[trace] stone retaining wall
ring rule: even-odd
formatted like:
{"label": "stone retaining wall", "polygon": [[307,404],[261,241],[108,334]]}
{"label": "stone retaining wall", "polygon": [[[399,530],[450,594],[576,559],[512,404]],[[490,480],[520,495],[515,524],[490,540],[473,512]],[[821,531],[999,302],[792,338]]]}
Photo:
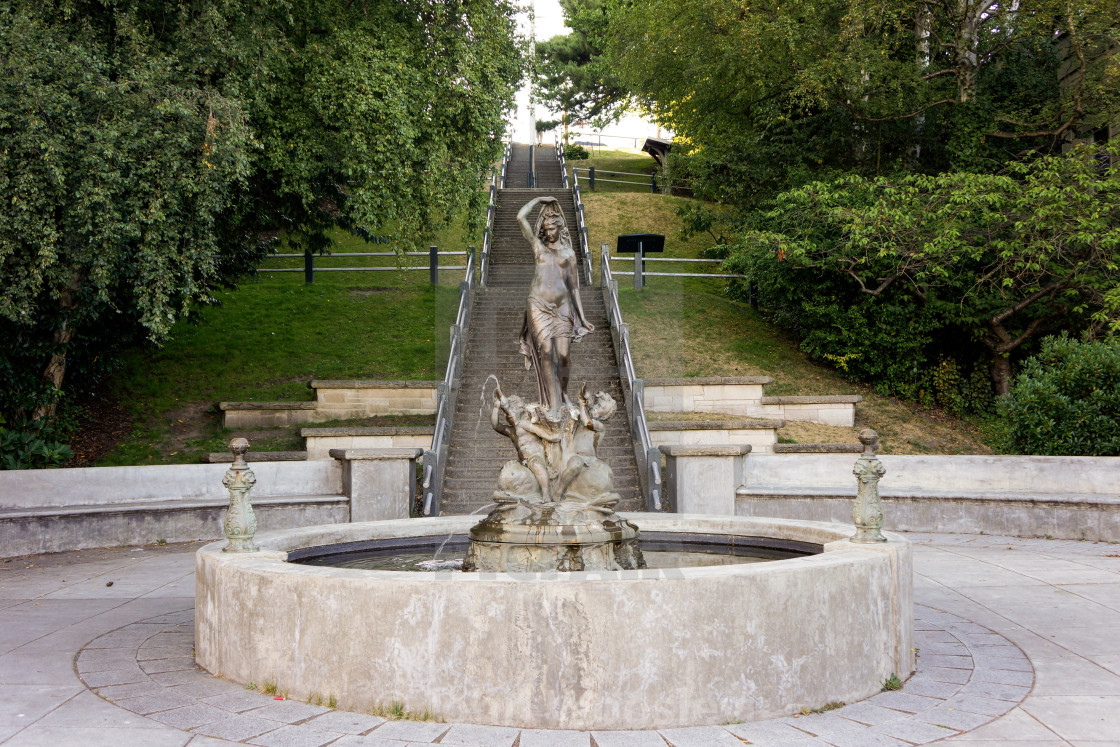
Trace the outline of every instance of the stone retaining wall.
{"label": "stone retaining wall", "polygon": [[317,414],[324,414],[318,421],[366,417],[389,414],[435,414],[438,400],[437,381],[381,381],[369,380],[347,381],[313,380],[308,385],[316,391]]}
{"label": "stone retaining wall", "polygon": [[850,427],[854,425],[854,405],[863,399],[858,395],[788,396],[774,397],[764,396],[764,386],[773,382],[769,376],[749,377],[702,377],[671,379],[657,378],[644,380],[644,404],[648,412],[683,412],[720,413],[751,418],[765,418],[814,422],[819,424]]}
{"label": "stone retaining wall", "polygon": [[[225,536],[222,520],[230,496],[222,481],[229,465],[221,464],[172,465],[0,471],[0,557],[118,545],[214,539]],[[415,462],[421,450],[413,449],[346,449],[325,460],[257,462],[250,464],[257,479],[251,493],[259,532],[350,521],[356,513],[359,519],[407,517],[415,495]]]}
{"label": "stone retaining wall", "polygon": [[329,459],[331,449],[382,449],[408,447],[429,448],[434,432],[434,425],[414,427],[367,427],[345,428],[303,428],[300,433],[304,439],[308,459],[313,460]]}
{"label": "stone retaining wall", "polygon": [[863,399],[858,395],[827,395],[825,396],[806,396],[762,397],[760,402],[762,411],[772,417],[779,417],[792,421],[803,421],[835,426],[848,427],[854,426],[854,405]]}
{"label": "stone retaining wall", "polygon": [[716,412],[751,417],[764,417],[759,407],[764,385],[772,383],[772,377],[730,377],[654,378],[645,380],[644,404],[648,412]]}
{"label": "stone retaining wall", "polygon": [[315,391],[315,400],[306,402],[220,402],[219,407],[223,414],[223,426],[229,428],[291,425],[387,415],[427,415],[436,413],[439,381],[345,380],[312,380],[307,385]]}
{"label": "stone retaining wall", "polygon": [[[884,455],[880,458],[887,472],[879,484],[885,507],[885,528],[901,530],[999,534],[1120,542],[1120,458],[1098,457],[978,456],[926,456]],[[743,460],[742,483],[736,491],[736,514],[849,522],[857,484],[851,472],[857,455],[837,454],[750,454]]]}
{"label": "stone retaining wall", "polygon": [[755,453],[771,453],[777,441],[777,429],[785,425],[783,420],[742,420],[740,421],[649,421],[649,428],[653,446],[700,445],[721,444],[750,445]]}

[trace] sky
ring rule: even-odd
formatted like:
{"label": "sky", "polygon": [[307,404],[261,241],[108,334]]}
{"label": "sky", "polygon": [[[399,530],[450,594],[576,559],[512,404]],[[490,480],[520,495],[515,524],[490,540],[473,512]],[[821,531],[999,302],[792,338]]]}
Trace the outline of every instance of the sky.
{"label": "sky", "polygon": [[[658,136],[659,130],[655,124],[635,116],[626,116],[618,123],[602,129],[602,142],[604,146],[640,148],[645,137]],[[565,24],[559,0],[528,0],[535,8],[535,35],[537,40],[546,40],[556,35],[571,33]],[[516,101],[517,107],[513,121],[515,142],[529,142],[532,131],[530,123],[529,88],[527,84],[519,91]],[[537,119],[560,119],[559,113],[553,113],[538,104],[536,108]],[[527,36],[530,30],[529,17],[526,12],[519,15],[519,29]],[[598,140],[596,138],[585,136],[583,140]],[[590,127],[582,131],[589,134],[593,131]],[[668,136],[667,131],[661,130],[662,136]],[[551,143],[551,134],[546,136]]]}

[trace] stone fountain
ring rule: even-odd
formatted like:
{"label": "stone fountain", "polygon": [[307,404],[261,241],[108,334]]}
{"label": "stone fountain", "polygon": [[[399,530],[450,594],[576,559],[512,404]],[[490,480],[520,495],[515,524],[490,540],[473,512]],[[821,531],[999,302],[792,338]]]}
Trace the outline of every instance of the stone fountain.
{"label": "stone fountain", "polygon": [[[196,657],[204,669],[236,682],[274,682],[296,697],[327,696],[352,711],[395,700],[411,711],[432,711],[447,720],[531,728],[604,729],[665,728],[768,718],[870,697],[893,675],[905,679],[914,669],[911,550],[906,540],[877,531],[881,520],[875,485],[881,471],[870,445],[856,470],[861,482],[856,541],[849,525],[734,516],[617,513],[611,468],[596,456],[596,446],[617,404],[603,392],[568,395],[569,347],[595,328],[584,318],[570,239],[555,201],[541,197],[522,208],[519,220],[538,262],[529,294],[520,347],[539,384],[537,402],[494,390],[490,424],[513,441],[517,454],[496,476],[495,508],[484,520],[461,516],[312,526],[254,536],[248,524],[227,527],[240,552],[225,552],[225,542],[207,545],[196,554]],[[363,570],[341,564],[303,565],[310,559],[415,547],[431,558],[451,539],[468,537],[463,571]],[[774,562],[680,563],[646,568],[655,545],[718,547],[729,557],[751,547]],[[228,480],[232,505],[247,516],[251,474],[242,461]],[[527,220],[536,204],[544,204],[534,229]],[[639,548],[639,524],[650,551]]]}
{"label": "stone fountain", "polygon": [[[536,270],[528,295],[520,345],[526,367],[536,372],[539,402],[525,402],[519,395],[504,396],[499,382],[495,389],[491,415],[492,428],[510,438],[519,457],[503,465],[493,497],[498,507],[469,531],[471,543],[462,568],[467,571],[516,572],[628,570],[644,567],[636,526],[613,511],[621,497],[613,491],[613,471],[595,452],[606,423],[618,406],[604,391],[589,395],[584,384],[574,405],[568,396],[570,346],[595,330],[585,318],[580,295],[576,255],[557,199],[545,196],[528,202],[518,214],[519,224],[534,253]],[[534,228],[529,226],[529,216],[538,204],[542,206]]]}

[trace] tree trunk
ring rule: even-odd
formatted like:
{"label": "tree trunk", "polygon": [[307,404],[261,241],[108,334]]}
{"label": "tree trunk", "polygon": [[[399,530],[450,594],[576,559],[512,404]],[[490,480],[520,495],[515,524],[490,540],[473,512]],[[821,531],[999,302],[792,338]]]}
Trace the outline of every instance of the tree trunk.
{"label": "tree trunk", "polygon": [[993,383],[997,396],[1002,396],[1009,393],[1012,373],[1010,359],[1009,355],[997,353],[993,361],[991,369],[991,375]]}
{"label": "tree trunk", "polygon": [[[929,7],[923,4],[919,4],[916,10],[915,17],[914,33],[917,62],[922,75],[927,71],[931,63],[930,40],[933,18]],[[925,121],[925,114],[918,114],[915,120],[915,139],[910,149],[910,157],[915,164],[921,160],[921,137],[923,133]]]}
{"label": "tree trunk", "polygon": [[58,395],[61,391],[62,383],[65,374],[67,357],[66,346],[72,338],[74,332],[65,319],[53,336],[54,342],[60,346],[52,355],[42,375],[44,380],[51,384],[54,390],[54,395],[49,402],[40,404],[33,412],[33,419],[53,419],[55,414]]}
{"label": "tree trunk", "polygon": [[43,379],[50,383],[54,391],[50,401],[38,405],[32,414],[33,419],[54,419],[57,403],[66,369],[67,355],[67,346],[73,336],[74,330],[69,318],[69,312],[74,309],[73,293],[78,290],[83,274],[76,270],[72,275],[70,285],[60,293],[58,305],[62,313],[62,319],[53,336],[56,348],[43,372]]}

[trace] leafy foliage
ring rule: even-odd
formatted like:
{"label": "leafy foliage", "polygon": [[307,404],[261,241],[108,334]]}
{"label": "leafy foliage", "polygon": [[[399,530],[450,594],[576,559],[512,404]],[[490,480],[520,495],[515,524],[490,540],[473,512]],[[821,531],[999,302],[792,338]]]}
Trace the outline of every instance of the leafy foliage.
{"label": "leafy foliage", "polygon": [[212,290],[251,269],[275,236],[285,232],[291,246],[319,252],[330,246],[330,229],[340,227],[365,237],[386,225],[396,226],[399,247],[414,243],[461,211],[481,216],[480,177],[500,153],[503,122],[520,76],[522,60],[510,2],[403,0],[347,2],[212,0],[184,4],[160,0],[57,0],[37,3],[15,0],[0,4],[0,201],[0,335],[19,344],[0,351],[0,368],[21,373],[0,388],[0,406],[12,422],[29,414],[49,418],[69,364],[92,365],[118,346],[143,338],[157,345],[166,339],[174,322],[213,300]]}
{"label": "leafy foliage", "polygon": [[586,160],[590,158],[590,152],[584,147],[577,144],[565,144],[563,147],[564,157],[566,161],[581,160]]}
{"label": "leafy foliage", "polygon": [[651,0],[641,3],[607,0],[608,27],[591,34],[591,43],[604,49],[600,68],[609,69],[636,102],[676,133],[674,173],[691,175],[697,196],[752,208],[774,194],[821,178],[821,170],[855,171],[865,176],[914,171],[930,173],[953,169],[993,170],[1029,149],[1055,151],[1073,135],[1084,136],[1120,113],[1118,0],[1025,0],[1016,4],[969,0],[951,4],[929,0],[815,0],[805,3]]}
{"label": "leafy foliage", "polygon": [[70,447],[53,438],[47,423],[40,419],[22,424],[18,427],[6,427],[0,420],[0,469],[6,470],[55,467],[62,466],[70,459],[71,453]]}
{"label": "leafy foliage", "polygon": [[[759,222],[766,228],[748,231],[727,261],[728,269],[749,275],[779,322],[800,332],[806,352],[897,391],[907,388],[906,368],[916,372],[939,354],[968,360],[976,355],[968,349],[979,345],[991,361],[996,392],[1005,393],[1010,373],[1009,356],[1029,341],[1058,328],[1077,328],[1100,334],[1118,323],[1111,300],[1120,278],[1120,170],[1101,171],[1088,148],[1069,156],[1048,156],[1011,164],[1004,174],[952,173],[871,179],[850,175],[828,182],[817,182],[779,195]],[[1115,158],[1120,152],[1118,143],[1107,151]]]}
{"label": "leafy foliage", "polygon": [[1015,379],[1009,395],[998,404],[1003,426],[1000,447],[1009,453],[1050,455],[1120,456],[1120,340],[1081,342],[1063,335],[1045,339],[1038,354],[1028,359]]}
{"label": "leafy foliage", "polygon": [[554,110],[564,112],[564,124],[596,120],[602,122],[614,120],[622,114],[628,94],[618,82],[602,54],[602,41],[607,31],[609,20],[608,12],[609,0],[560,0],[571,34],[558,35],[536,45],[538,97],[549,104]]}

